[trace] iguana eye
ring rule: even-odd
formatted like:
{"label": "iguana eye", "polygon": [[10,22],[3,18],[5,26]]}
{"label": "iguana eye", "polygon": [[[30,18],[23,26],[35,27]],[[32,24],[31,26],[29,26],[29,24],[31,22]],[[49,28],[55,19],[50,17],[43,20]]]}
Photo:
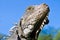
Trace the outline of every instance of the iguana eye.
{"label": "iguana eye", "polygon": [[33,11],[34,9],[34,7],[33,6],[29,6],[27,9],[27,11]]}
{"label": "iguana eye", "polygon": [[31,6],[27,9],[29,10],[33,10],[34,8],[35,7]]}

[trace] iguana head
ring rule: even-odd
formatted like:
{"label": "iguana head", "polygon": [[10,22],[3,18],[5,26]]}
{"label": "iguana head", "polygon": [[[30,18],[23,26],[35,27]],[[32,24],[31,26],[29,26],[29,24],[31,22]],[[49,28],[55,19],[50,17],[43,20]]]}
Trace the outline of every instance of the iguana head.
{"label": "iguana head", "polygon": [[[34,33],[37,32],[38,34],[39,30],[41,30],[43,26],[44,26],[45,24],[48,24],[49,21],[48,21],[48,12],[49,12],[49,8],[48,5],[45,4],[44,2],[43,4],[40,5],[37,5],[35,6],[35,5],[28,7],[24,15],[23,15],[23,17],[21,18],[22,20],[21,20],[21,26],[23,31],[24,36],[27,36],[30,33],[34,32]],[[38,31],[38,32],[37,31]]]}
{"label": "iguana head", "polygon": [[[28,37],[31,38],[31,40],[33,40],[34,39],[35,40],[35,37],[38,37],[39,32],[41,31],[45,24],[48,24],[49,23],[48,16],[49,14],[48,13],[49,13],[49,8],[48,5],[45,4],[45,3],[42,4],[41,5],[33,5],[33,6],[29,6],[26,11],[25,14],[21,18],[20,22],[18,23],[17,27],[18,26],[18,29],[17,30],[18,30],[18,36],[20,33],[24,38],[22,39],[22,37],[20,36],[21,37],[21,40],[23,40],[23,39],[28,40],[28,39],[25,39],[25,38],[28,38]],[[16,30],[15,31],[16,31]]]}

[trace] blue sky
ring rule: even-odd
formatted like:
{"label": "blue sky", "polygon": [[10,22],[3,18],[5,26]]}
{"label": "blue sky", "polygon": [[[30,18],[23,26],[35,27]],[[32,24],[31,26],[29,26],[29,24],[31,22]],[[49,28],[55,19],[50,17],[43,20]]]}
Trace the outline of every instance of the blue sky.
{"label": "blue sky", "polygon": [[49,23],[47,26],[48,28],[48,26],[52,26],[56,28],[59,28],[60,26],[60,0],[0,0],[0,33],[2,33],[7,34],[9,30],[12,26],[15,26],[13,25],[19,21],[21,17],[24,13],[27,7],[31,5],[35,5],[39,4],[44,3],[48,4],[50,8],[49,17],[50,22]]}

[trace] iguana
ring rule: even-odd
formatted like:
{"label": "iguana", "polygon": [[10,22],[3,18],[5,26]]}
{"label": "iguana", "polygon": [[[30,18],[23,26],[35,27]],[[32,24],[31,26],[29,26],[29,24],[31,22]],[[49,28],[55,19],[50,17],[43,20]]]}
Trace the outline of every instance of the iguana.
{"label": "iguana", "polygon": [[20,40],[37,40],[39,33],[42,29],[44,26],[44,25],[49,23],[48,16],[50,14],[48,14],[50,10],[48,6],[49,5],[47,5],[44,3],[40,5],[33,5],[28,7],[25,13],[21,18],[18,24],[9,31],[12,33],[11,36],[6,40],[18,40],[18,37],[20,37]]}

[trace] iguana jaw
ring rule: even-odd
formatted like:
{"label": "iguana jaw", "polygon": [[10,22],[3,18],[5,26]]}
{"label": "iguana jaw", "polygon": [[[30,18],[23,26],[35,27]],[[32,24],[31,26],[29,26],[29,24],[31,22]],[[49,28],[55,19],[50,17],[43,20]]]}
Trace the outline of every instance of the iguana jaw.
{"label": "iguana jaw", "polygon": [[[24,25],[22,28],[24,31],[23,32],[24,33],[24,36],[28,35],[30,32],[33,32],[36,33],[37,30],[41,30],[43,26],[42,24],[44,24],[44,20],[47,20],[45,19],[48,16],[49,8],[48,5],[45,4],[42,4],[38,6],[37,10],[34,8],[34,11],[33,12],[31,12],[31,9],[30,12],[27,12],[27,14],[25,14],[25,16],[23,16],[22,25]],[[29,29],[29,27],[28,27],[29,25],[34,25],[34,26],[32,26],[32,30],[31,29]],[[30,31],[25,30],[28,28]],[[30,20],[33,19],[33,20]],[[31,12],[31,13],[30,12]],[[30,14],[29,13],[30,13]],[[28,25],[28,26],[27,25]],[[24,27],[25,27],[25,28]],[[26,27],[27,27],[27,28]],[[27,32],[26,31],[27,31]]]}
{"label": "iguana jaw", "polygon": [[[40,11],[41,14],[40,17],[38,16],[35,17],[39,20],[34,24],[35,27],[33,31],[32,32],[33,35],[34,33],[35,35],[35,38],[37,34],[37,38],[40,31],[41,31],[45,24],[48,24],[49,20],[48,22],[48,18],[49,8],[46,4],[42,4],[39,6],[41,6],[40,10],[38,12]],[[42,9],[42,10],[41,11],[41,9]],[[39,15],[39,14],[38,13],[38,15]],[[36,34],[35,34],[35,33],[36,33]]]}

